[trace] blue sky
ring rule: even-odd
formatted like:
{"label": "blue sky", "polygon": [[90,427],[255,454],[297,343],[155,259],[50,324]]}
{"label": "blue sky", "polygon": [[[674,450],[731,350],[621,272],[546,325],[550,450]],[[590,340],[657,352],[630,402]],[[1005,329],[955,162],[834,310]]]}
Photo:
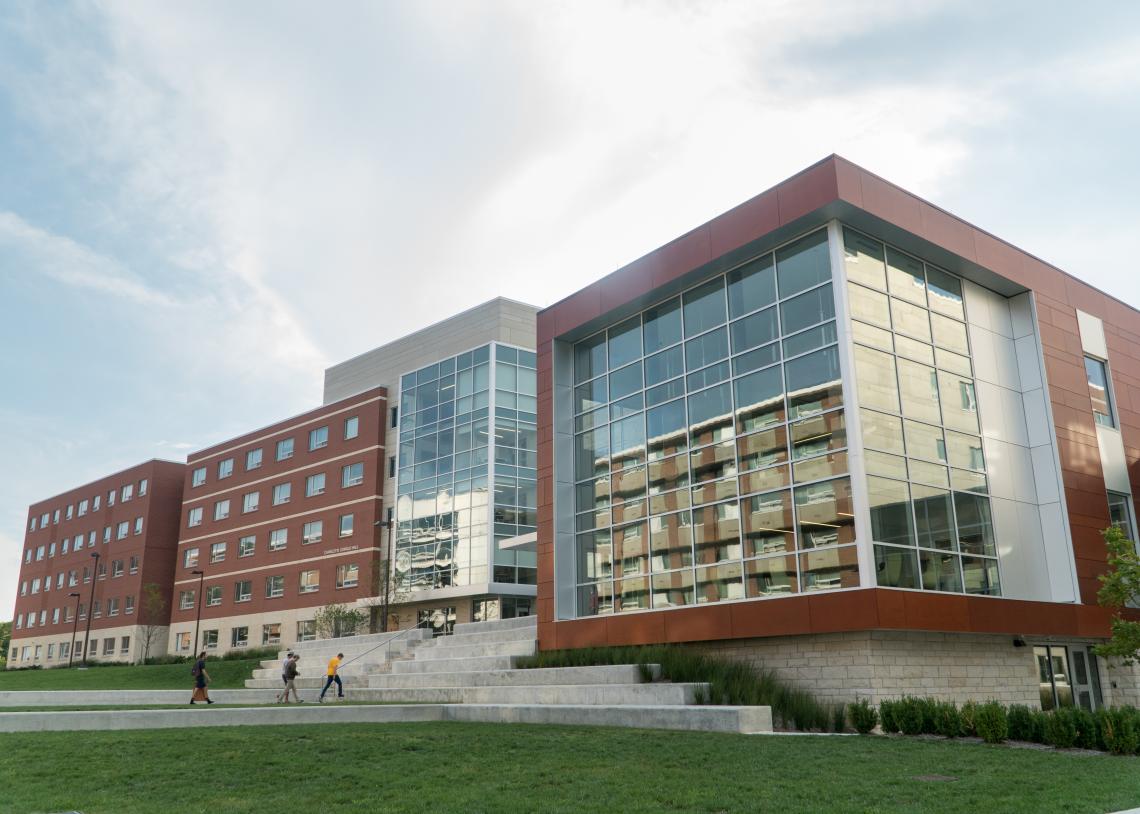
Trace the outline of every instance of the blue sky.
{"label": "blue sky", "polygon": [[1140,175],[1140,7],[1133,3],[747,2],[518,2],[266,3],[44,3],[16,0],[0,5],[0,536],[0,619],[11,616],[27,504],[151,457],[172,458],[318,404],[324,367],[498,294],[546,305],[834,151],[1134,304],[1140,304],[1134,244],[1140,213],[1134,186]]}

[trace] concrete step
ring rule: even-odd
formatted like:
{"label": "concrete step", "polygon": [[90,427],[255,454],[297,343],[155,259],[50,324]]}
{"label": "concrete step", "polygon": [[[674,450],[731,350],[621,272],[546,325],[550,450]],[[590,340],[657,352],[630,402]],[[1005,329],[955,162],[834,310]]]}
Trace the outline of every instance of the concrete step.
{"label": "concrete step", "polygon": [[[387,669],[387,663],[370,663],[372,664],[351,665],[338,672],[343,679],[352,678],[362,680],[369,675],[381,673]],[[281,675],[279,669],[258,669],[253,671],[250,680],[260,680],[271,681],[282,685]],[[322,668],[320,669],[301,670],[299,680],[307,678],[323,677],[327,675],[326,671]]]}
{"label": "concrete step", "polygon": [[348,700],[398,703],[501,704],[602,705],[684,705],[692,703],[698,689],[708,689],[706,684],[681,684],[657,683],[653,684],[583,684],[561,685],[457,687],[383,688],[345,688]]}
{"label": "concrete step", "polygon": [[511,669],[515,667],[515,657],[507,655],[505,656],[493,656],[477,658],[449,659],[405,660],[394,661],[391,665],[391,674],[414,674],[445,672],[449,673],[454,672]]}
{"label": "concrete step", "polygon": [[[368,676],[368,687],[379,688],[460,687],[503,686],[533,686],[553,684],[635,684],[641,682],[641,673],[635,665],[492,670],[444,673],[396,674],[373,674]],[[648,665],[654,678],[660,676],[660,668],[656,665]]]}
{"label": "concrete step", "polygon": [[447,659],[461,659],[470,658],[474,659],[492,656],[525,656],[535,654],[537,645],[534,639],[519,641],[493,642],[485,644],[477,644],[450,646],[440,646],[432,648],[425,647],[417,648],[414,652],[415,661]]}
{"label": "concrete step", "polygon": [[[116,706],[125,705],[188,704],[193,690],[188,686],[186,689],[168,690],[75,690],[7,691],[0,692],[0,707],[79,706]],[[232,704],[257,704],[272,703],[276,692],[267,690],[235,689],[209,689],[209,697],[217,703]],[[278,679],[278,689],[281,683]]]}
{"label": "concrete step", "polygon": [[457,633],[449,636],[441,636],[418,644],[417,649],[454,645],[461,645],[496,642],[532,640],[536,639],[536,629],[532,627],[524,627],[522,628],[510,628],[503,630],[491,630],[461,634]]}
{"label": "concrete step", "polygon": [[303,654],[317,650],[336,652],[342,650],[347,653],[347,648],[355,648],[362,649],[384,643],[390,640],[394,643],[401,641],[421,641],[432,638],[430,630],[422,628],[412,628],[403,630],[328,639],[317,639],[304,642],[297,642],[289,648],[282,649],[279,654],[282,659],[289,650]]}
{"label": "concrete step", "polygon": [[454,635],[461,635],[480,632],[497,631],[530,627],[537,629],[537,616],[479,622],[459,623],[454,626]]}
{"label": "concrete step", "polygon": [[307,704],[300,705],[274,705],[216,710],[206,707],[166,710],[122,710],[63,712],[0,712],[0,732],[118,730],[323,723],[382,723],[448,721],[619,727],[748,733],[772,733],[771,707],[554,705],[435,705],[431,704],[387,705]]}

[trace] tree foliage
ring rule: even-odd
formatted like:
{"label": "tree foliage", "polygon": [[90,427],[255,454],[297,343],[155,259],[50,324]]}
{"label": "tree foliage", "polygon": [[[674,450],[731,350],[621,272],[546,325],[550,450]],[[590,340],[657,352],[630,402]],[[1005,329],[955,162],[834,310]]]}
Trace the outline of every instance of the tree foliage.
{"label": "tree foliage", "polygon": [[1140,661],[1140,621],[1132,621],[1124,618],[1121,611],[1127,606],[1135,607],[1140,601],[1140,562],[1135,543],[1129,540],[1119,527],[1112,526],[1102,532],[1107,549],[1109,570],[1100,576],[1102,585],[1098,594],[1099,604],[1114,611],[1111,623],[1112,639],[1095,649],[1100,656],[1120,658],[1126,665]]}
{"label": "tree foliage", "polygon": [[151,650],[157,643],[158,638],[169,625],[169,619],[166,614],[167,606],[167,601],[161,587],[155,583],[147,583],[142,586],[139,607],[140,637],[143,645],[142,659],[144,662],[150,656]]}
{"label": "tree foliage", "polygon": [[360,626],[366,620],[366,614],[357,608],[342,604],[330,604],[317,611],[314,618],[316,631],[319,638],[335,638],[355,634]]}

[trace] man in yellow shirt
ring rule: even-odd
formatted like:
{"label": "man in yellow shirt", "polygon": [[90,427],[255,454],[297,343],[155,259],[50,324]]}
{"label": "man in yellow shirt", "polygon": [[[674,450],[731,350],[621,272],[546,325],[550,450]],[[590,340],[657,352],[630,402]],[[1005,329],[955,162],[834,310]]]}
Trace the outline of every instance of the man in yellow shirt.
{"label": "man in yellow shirt", "polygon": [[326,684],[319,696],[319,702],[323,702],[325,694],[335,681],[338,689],[338,698],[344,699],[343,685],[338,672],[339,667],[343,658],[343,653],[338,653],[336,656],[329,660],[327,670],[327,679]]}

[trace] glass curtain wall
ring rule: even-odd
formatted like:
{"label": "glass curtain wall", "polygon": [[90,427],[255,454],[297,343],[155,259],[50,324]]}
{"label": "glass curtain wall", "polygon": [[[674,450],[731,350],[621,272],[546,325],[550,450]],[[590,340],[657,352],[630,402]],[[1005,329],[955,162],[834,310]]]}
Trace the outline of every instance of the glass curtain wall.
{"label": "glass curtain wall", "polygon": [[535,353],[494,342],[401,376],[396,522],[397,526],[395,573],[398,589],[415,591],[488,582],[535,583],[535,554],[492,551],[491,541],[534,531],[537,508],[536,468],[537,456]]}
{"label": "glass curtain wall", "polygon": [[836,341],[835,303],[826,230],[819,230],[703,283],[574,345],[574,386],[577,615],[587,616],[859,586],[839,357]]}
{"label": "glass curtain wall", "polygon": [[880,586],[980,594],[1000,595],[1000,584],[962,289],[961,279],[860,233],[843,228],[845,262],[861,426],[877,582]]}

